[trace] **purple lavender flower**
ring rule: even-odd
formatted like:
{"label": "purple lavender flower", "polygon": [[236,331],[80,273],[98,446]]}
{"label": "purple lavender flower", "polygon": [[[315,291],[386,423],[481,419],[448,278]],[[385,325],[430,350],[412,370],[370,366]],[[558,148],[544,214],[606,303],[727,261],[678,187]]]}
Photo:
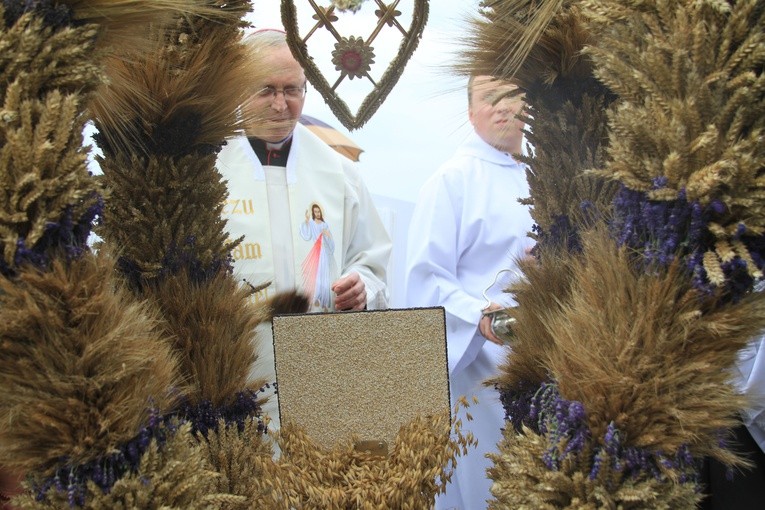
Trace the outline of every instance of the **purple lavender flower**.
{"label": "purple lavender flower", "polygon": [[[551,246],[558,249],[563,249],[572,253],[580,253],[582,250],[581,239],[578,228],[570,219],[567,215],[559,215],[554,218],[549,228],[549,232],[545,231],[542,227],[537,224],[533,225],[532,230],[537,236],[539,246]],[[593,209],[591,204],[587,203],[582,205],[584,209]],[[537,251],[535,246],[531,253]]]}
{"label": "purple lavender flower", "polygon": [[[556,385],[545,383],[540,386],[531,399],[530,407],[536,408],[536,426],[530,427],[541,435],[547,436],[552,446],[544,453],[543,460],[549,469],[559,469],[561,461],[570,454],[576,454],[582,451],[590,438],[590,432],[587,424],[584,406],[579,402],[565,400],[560,397]],[[558,445],[567,444],[561,451]]]}
{"label": "purple lavender flower", "polygon": [[[661,201],[649,200],[645,193],[631,190],[623,186],[614,198],[614,217],[610,224],[612,234],[618,245],[628,247],[641,254],[642,260],[638,262],[645,267],[665,268],[677,258],[681,259],[696,288],[706,295],[721,290],[721,299],[735,302],[752,289],[755,283],[745,262],[738,257],[722,266],[727,281],[722,289],[715,289],[708,279],[703,264],[704,253],[714,249],[716,238],[708,229],[709,223],[720,219],[728,211],[725,205],[719,198],[704,206],[696,202],[687,202],[685,190],[680,190],[674,200]],[[758,270],[763,268],[765,245],[764,236],[745,236],[746,226],[740,223],[735,237],[743,242],[751,254]],[[657,178],[654,182],[654,189],[660,189],[665,186],[666,178]]]}
{"label": "purple lavender flower", "polygon": [[117,451],[84,464],[73,465],[66,459],[60,459],[60,467],[53,476],[35,483],[34,490],[39,501],[43,501],[49,490],[66,492],[70,507],[83,506],[87,492],[87,482],[92,481],[106,494],[118,480],[129,473],[137,473],[142,456],[148,449],[152,441],[156,441],[160,449],[176,433],[180,424],[190,422],[194,432],[201,441],[208,436],[209,430],[217,427],[219,420],[223,420],[226,426],[236,426],[238,431],[242,431],[247,420],[256,419],[259,432],[265,432],[265,427],[261,418],[261,410],[256,397],[258,392],[247,390],[236,394],[233,404],[216,408],[207,400],[194,405],[188,400],[182,403],[176,411],[161,417],[154,409],[150,409],[149,418],[145,427],[141,429],[135,437],[118,447]]}
{"label": "purple lavender flower", "polygon": [[79,258],[89,250],[87,243],[95,218],[103,211],[103,199],[97,195],[93,204],[75,222],[71,205],[65,208],[58,222],[51,222],[47,224],[41,237],[33,246],[27,246],[25,238],[20,237],[17,242],[13,265],[9,266],[0,258],[0,274],[8,278],[16,277],[18,267],[27,264],[40,269],[47,269],[54,258],[61,258],[69,262]]}
{"label": "purple lavender flower", "polygon": [[604,458],[605,454],[602,449],[598,449],[594,457],[591,470],[588,476],[592,480],[596,479],[599,475],[604,462]]}
{"label": "purple lavender flower", "polygon": [[[558,470],[565,459],[572,455],[577,456],[591,450],[591,469],[588,475],[593,480],[599,477],[604,469],[619,473],[620,477],[606,477],[617,481],[622,478],[643,479],[647,477],[664,480],[663,469],[672,469],[679,473],[683,480],[696,482],[698,478],[699,464],[693,458],[687,445],[670,455],[660,452],[624,445],[622,433],[614,422],[610,422],[601,438],[593,437],[587,421],[586,409],[581,402],[567,400],[561,397],[555,383],[543,383],[529,396],[531,391],[500,392],[503,403],[516,432],[520,433],[520,425],[535,420],[536,424],[531,427],[536,433],[546,437],[550,445],[540,459],[550,470]],[[523,416],[511,414],[517,410],[529,410]]]}
{"label": "purple lavender flower", "polygon": [[612,456],[616,456],[620,453],[621,445],[620,434],[613,421],[611,421],[608,426],[604,438],[604,442],[605,450],[608,454]]}
{"label": "purple lavender flower", "polygon": [[526,384],[514,389],[503,388],[496,386],[494,387],[498,392],[505,411],[505,419],[510,421],[517,433],[521,432],[524,426],[528,427],[537,432],[537,409],[534,404],[533,398],[538,389],[530,384]]}
{"label": "purple lavender flower", "polygon": [[187,400],[181,403],[177,415],[185,421],[190,422],[192,426],[192,431],[206,437],[210,430],[217,428],[219,420],[223,420],[229,426],[235,425],[240,432],[244,429],[245,423],[254,417],[258,418],[258,431],[265,432],[265,426],[260,418],[261,410],[258,400],[258,391],[245,390],[236,394],[232,404],[220,407],[214,407],[210,401],[204,401],[194,404]]}

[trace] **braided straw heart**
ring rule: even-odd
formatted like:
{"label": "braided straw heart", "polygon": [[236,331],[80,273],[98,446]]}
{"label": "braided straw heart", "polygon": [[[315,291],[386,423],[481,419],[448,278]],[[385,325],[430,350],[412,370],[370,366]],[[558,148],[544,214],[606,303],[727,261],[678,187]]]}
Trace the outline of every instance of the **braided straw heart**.
{"label": "braided straw heart", "polygon": [[[408,30],[403,27],[396,18],[401,13],[395,9],[400,0],[387,5],[381,0],[375,0],[378,6],[378,23],[366,41],[359,37],[344,38],[332,23],[337,20],[333,7],[319,7],[314,0],[308,0],[315,12],[314,19],[318,20],[317,24],[303,39],[299,33],[296,8],[293,0],[283,0],[281,6],[282,22],[286,30],[288,43],[296,59],[302,66],[309,81],[320,93],[337,118],[347,129],[352,130],[362,127],[372,116],[383,102],[399,79],[408,61],[416,49],[427,21],[428,11],[428,0],[414,0],[414,8],[411,24]],[[375,38],[386,25],[398,29],[404,36],[395,57],[391,61],[385,72],[376,84],[368,74],[369,66],[373,61],[374,53],[371,45]],[[332,62],[340,73],[340,77],[334,85],[330,84],[314,62],[314,58],[308,53],[306,41],[316,29],[322,27],[329,31],[337,41],[336,48],[332,53]],[[347,77],[351,79],[366,77],[374,84],[373,90],[364,98],[355,116],[337,93],[336,89],[340,82]]]}

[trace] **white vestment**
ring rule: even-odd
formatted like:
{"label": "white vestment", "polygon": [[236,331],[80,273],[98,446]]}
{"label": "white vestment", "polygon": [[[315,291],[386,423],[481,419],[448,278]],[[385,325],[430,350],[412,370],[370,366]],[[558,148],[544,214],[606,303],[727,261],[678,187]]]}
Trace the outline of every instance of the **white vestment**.
{"label": "white vestment", "polygon": [[[223,215],[228,221],[227,227],[232,239],[244,235],[242,244],[248,248],[240,259],[234,250],[235,272],[255,285],[267,279],[274,280],[276,291],[301,288],[299,269],[303,257],[298,260],[296,243],[305,243],[298,234],[306,220],[304,213],[310,210],[311,203],[290,203],[291,197],[313,197],[312,187],[320,197],[322,184],[335,188],[338,203],[321,204],[325,218],[338,218],[335,226],[328,220],[335,244],[341,247],[340,253],[333,250],[341,277],[356,271],[365,284],[368,309],[387,307],[386,268],[391,249],[390,239],[369,194],[353,162],[337,153],[302,125],[297,124],[286,167],[263,167],[245,136],[230,139],[219,155],[216,167],[229,183],[229,195]],[[266,223],[259,223],[264,216]],[[321,177],[315,177],[321,171]]]}
{"label": "white vestment", "polygon": [[[456,152],[423,186],[412,216],[408,238],[406,288],[407,305],[411,307],[444,306],[446,313],[447,345],[452,404],[463,394],[471,404],[468,410],[475,420],[468,422],[463,418],[463,431],[472,430],[479,445],[457,460],[457,467],[445,494],[437,498],[436,507],[442,509],[478,510],[487,506],[491,482],[485,470],[492,464],[485,456],[487,452],[496,451],[506,421],[497,390],[483,387],[483,382],[497,373],[497,363],[504,361],[508,350],[485,339],[478,330],[482,309],[488,304],[482,293],[491,286],[487,294],[492,301],[507,306],[514,304],[512,297],[503,291],[509,282],[507,277],[494,284],[496,275],[504,269],[513,269],[504,276],[514,277],[515,262],[534,243],[527,235],[533,224],[528,208],[516,200],[530,196],[524,165],[515,162],[511,156],[490,146],[474,133]],[[472,404],[472,396],[477,396],[479,404]]]}
{"label": "white vestment", "polygon": [[[391,241],[354,162],[340,155],[302,125],[298,124],[295,129],[286,167],[262,166],[246,137],[241,136],[230,139],[218,156],[217,168],[229,185],[229,196],[222,216],[228,220],[227,229],[232,239],[245,236],[240,246],[246,247],[234,252],[234,275],[255,285],[271,280],[274,285],[252,297],[256,301],[265,300],[274,292],[303,288],[301,269],[303,259],[296,244],[303,243],[310,247],[315,246],[315,240],[304,236],[307,221],[304,213],[310,210],[310,203],[289,203],[297,197],[323,196],[321,186],[331,187],[338,203],[321,203],[322,209],[332,234],[331,251],[328,242],[323,245],[323,255],[332,257],[337,263],[335,278],[357,272],[365,285],[368,309],[387,308],[386,270],[391,250]],[[275,381],[273,349],[270,323],[259,326],[257,336],[258,362],[251,377]],[[270,428],[278,428],[278,415],[275,398],[271,398],[263,410],[274,420]],[[323,267],[319,261],[319,272],[335,265],[330,261]],[[324,282],[328,273],[316,274]]]}
{"label": "white vestment", "polygon": [[742,392],[748,395],[750,405],[741,412],[743,423],[761,449],[765,452],[765,335],[752,340],[748,346],[740,351],[733,373],[734,382]]}

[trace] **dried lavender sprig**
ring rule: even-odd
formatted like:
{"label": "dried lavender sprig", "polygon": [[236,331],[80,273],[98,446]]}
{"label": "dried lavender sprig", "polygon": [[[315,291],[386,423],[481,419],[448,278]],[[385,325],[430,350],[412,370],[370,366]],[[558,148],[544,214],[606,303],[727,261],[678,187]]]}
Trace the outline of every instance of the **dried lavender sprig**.
{"label": "dried lavender sprig", "polygon": [[[684,190],[680,190],[675,200],[650,200],[646,193],[631,190],[623,186],[617,193],[614,202],[614,218],[609,226],[618,246],[626,246],[642,254],[642,265],[664,268],[677,258],[682,259],[695,287],[705,294],[722,291],[723,299],[736,302],[753,288],[755,281],[752,277],[745,261],[738,256],[721,264],[725,278],[724,288],[720,289],[711,284],[703,264],[704,253],[713,249],[717,240],[707,226],[712,222],[716,222],[726,211],[726,205],[717,199],[704,206],[696,202],[688,202]],[[740,224],[734,239],[742,242],[749,252],[758,269],[762,269],[765,262],[765,236],[748,235],[745,224]],[[666,178],[657,178],[654,182],[654,189],[662,189],[665,185]]]}
{"label": "dried lavender sprig", "polygon": [[193,404],[188,401],[183,401],[174,412],[161,416],[151,407],[148,422],[135,437],[116,448],[116,452],[86,463],[73,465],[66,459],[60,459],[60,467],[53,476],[33,483],[33,489],[38,501],[44,501],[48,491],[53,490],[66,493],[71,507],[84,506],[88,480],[94,483],[107,494],[117,481],[129,473],[137,473],[140,465],[141,458],[154,440],[161,449],[183,423],[191,423],[193,432],[206,439],[208,431],[217,427],[221,419],[226,427],[236,426],[238,431],[242,432],[248,420],[257,420],[258,431],[264,433],[266,430],[257,396],[263,389],[256,391],[246,390],[238,393],[231,405],[215,407],[208,400]]}
{"label": "dried lavender sprig", "polygon": [[[556,384],[548,383],[543,383],[532,399],[532,405],[535,409],[537,414],[537,427],[541,435],[547,436],[551,446],[544,455],[543,460],[549,469],[558,470],[561,462],[568,454],[581,452],[586,444],[590,439],[591,434],[587,424],[584,406],[579,402],[566,400],[560,397]],[[567,446],[561,451],[557,446],[565,442]]]}
{"label": "dried lavender sprig", "polygon": [[539,250],[538,246],[550,246],[557,249],[564,249],[568,252],[575,253],[580,253],[582,249],[581,241],[579,231],[577,227],[570,219],[567,215],[559,215],[554,218],[550,226],[549,232],[543,230],[541,226],[537,224],[532,225],[532,230],[536,236],[538,243],[533,250]]}
{"label": "dried lavender sprig", "polygon": [[102,213],[104,205],[102,197],[97,196],[91,206],[75,221],[73,217],[73,210],[71,206],[65,209],[58,222],[51,222],[47,224],[41,238],[32,246],[28,248],[24,237],[18,238],[13,268],[0,259],[0,274],[8,278],[14,277],[17,273],[17,268],[23,265],[28,264],[40,269],[48,268],[54,257],[64,257],[66,261],[76,260],[89,250],[87,242],[92,229],[93,222]]}
{"label": "dried lavender sprig", "polygon": [[543,383],[531,399],[529,418],[533,417],[537,419],[536,431],[548,439],[550,447],[543,455],[543,461],[550,470],[560,470],[563,460],[572,455],[590,454],[592,459],[589,477],[594,480],[599,477],[604,468],[621,474],[621,478],[625,477],[635,479],[650,477],[660,480],[665,480],[664,470],[671,470],[677,473],[683,481],[697,481],[699,464],[692,456],[688,447],[684,446],[669,455],[663,452],[622,445],[621,433],[612,421],[601,439],[593,438],[587,422],[586,411],[582,403],[561,398],[556,383]]}
{"label": "dried lavender sprig", "polygon": [[87,481],[92,481],[106,493],[123,476],[129,472],[136,472],[140,464],[141,457],[148,448],[153,439],[160,445],[164,444],[177,427],[172,418],[172,414],[161,418],[154,409],[150,409],[148,424],[141,429],[135,437],[123,444],[117,447],[115,452],[86,463],[73,465],[65,459],[61,459],[61,466],[53,476],[32,485],[38,501],[43,501],[49,490],[54,489],[60,492],[66,492],[71,507],[84,505],[87,492]]}
{"label": "dried lavender sprig", "polygon": [[505,411],[505,419],[511,423],[516,433],[521,433],[524,425],[538,434],[536,414],[532,401],[538,389],[538,388],[528,383],[523,382],[520,388],[509,389],[505,389],[495,385],[495,389],[498,391],[502,405]]}
{"label": "dried lavender sprig", "polygon": [[240,432],[244,430],[245,423],[254,417],[258,419],[258,432],[266,432],[266,427],[261,418],[261,408],[258,402],[258,394],[266,390],[262,389],[258,391],[247,390],[236,393],[234,403],[226,406],[216,407],[209,401],[203,401],[195,404],[187,400],[182,402],[178,409],[177,416],[192,423],[192,432],[201,434],[205,438],[210,430],[217,428],[220,419],[228,425],[236,425]]}
{"label": "dried lavender sprig", "polygon": [[579,215],[577,220],[573,221],[568,215],[562,214],[553,218],[549,228],[549,232],[544,230],[539,224],[533,224],[532,230],[537,240],[537,244],[531,252],[536,255],[541,247],[549,247],[555,250],[561,249],[574,254],[581,253],[583,249],[580,232],[603,218],[602,214],[590,200],[584,200],[579,205]]}

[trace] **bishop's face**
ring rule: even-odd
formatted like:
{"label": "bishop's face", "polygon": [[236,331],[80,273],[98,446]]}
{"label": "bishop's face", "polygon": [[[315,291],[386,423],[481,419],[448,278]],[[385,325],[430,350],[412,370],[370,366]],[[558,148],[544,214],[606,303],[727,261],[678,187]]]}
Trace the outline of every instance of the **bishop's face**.
{"label": "bishop's face", "polygon": [[522,110],[523,102],[520,96],[502,97],[514,90],[515,86],[488,76],[478,76],[473,80],[471,88],[471,96],[468,113],[470,121],[478,135],[485,141],[497,149],[510,153],[520,146],[524,123],[515,117]]}
{"label": "bishop's face", "polygon": [[306,78],[303,70],[298,62],[293,57],[289,47],[285,46],[271,49],[269,54],[265,55],[262,61],[263,68],[273,70],[266,79],[256,85],[254,93],[244,106],[254,119],[247,129],[248,136],[253,136],[272,143],[280,142],[292,133],[300,117],[305,101]]}

